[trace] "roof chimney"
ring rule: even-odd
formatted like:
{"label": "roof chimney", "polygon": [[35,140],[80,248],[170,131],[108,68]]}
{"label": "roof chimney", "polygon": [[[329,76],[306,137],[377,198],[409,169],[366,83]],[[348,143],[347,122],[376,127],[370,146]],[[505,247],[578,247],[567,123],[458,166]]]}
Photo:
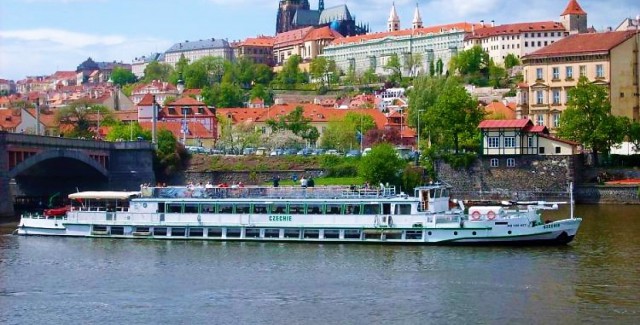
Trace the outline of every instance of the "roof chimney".
{"label": "roof chimney", "polygon": [[495,22],[493,19],[491,22],[491,27],[495,27]]}
{"label": "roof chimney", "polygon": [[484,20],[480,20],[481,26],[484,27],[485,27],[485,23]]}

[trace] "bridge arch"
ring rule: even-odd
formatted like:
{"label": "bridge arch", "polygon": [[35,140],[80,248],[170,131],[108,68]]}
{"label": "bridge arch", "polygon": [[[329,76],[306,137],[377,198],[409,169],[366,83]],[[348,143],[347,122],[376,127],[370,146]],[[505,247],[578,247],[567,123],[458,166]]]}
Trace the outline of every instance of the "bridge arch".
{"label": "bridge arch", "polygon": [[61,148],[57,149],[44,150],[20,163],[8,172],[9,178],[14,178],[32,167],[49,159],[61,158],[65,158],[78,160],[88,165],[97,171],[103,176],[108,177],[109,173],[107,169],[82,151],[78,150],[66,149]]}

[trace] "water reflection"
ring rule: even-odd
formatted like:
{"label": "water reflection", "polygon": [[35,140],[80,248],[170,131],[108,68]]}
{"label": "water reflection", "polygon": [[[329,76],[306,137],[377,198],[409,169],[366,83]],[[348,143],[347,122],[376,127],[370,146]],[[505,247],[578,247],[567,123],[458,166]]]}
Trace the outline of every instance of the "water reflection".
{"label": "water reflection", "polygon": [[[0,323],[69,322],[100,323],[107,319],[111,322],[134,323],[272,323],[418,323],[637,323],[640,319],[639,293],[640,285],[639,226],[636,220],[640,209],[632,206],[579,206],[576,212],[584,221],[576,240],[568,246],[550,247],[439,247],[210,242],[194,241],[156,241],[0,236]],[[545,212],[545,218],[555,218],[569,214],[565,206],[561,211]]]}

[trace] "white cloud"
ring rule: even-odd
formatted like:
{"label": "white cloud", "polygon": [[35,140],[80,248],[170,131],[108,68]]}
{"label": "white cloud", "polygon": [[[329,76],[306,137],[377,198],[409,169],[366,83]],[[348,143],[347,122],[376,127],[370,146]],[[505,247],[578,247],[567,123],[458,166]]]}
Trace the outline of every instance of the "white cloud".
{"label": "white cloud", "polygon": [[0,78],[21,79],[28,75],[43,75],[50,74],[57,70],[74,70],[81,62],[90,57],[97,61],[121,61],[129,64],[133,58],[155,52],[163,52],[172,44],[169,40],[150,38],[129,38],[118,35],[99,35],[80,33],[63,30],[44,29],[0,31]]}

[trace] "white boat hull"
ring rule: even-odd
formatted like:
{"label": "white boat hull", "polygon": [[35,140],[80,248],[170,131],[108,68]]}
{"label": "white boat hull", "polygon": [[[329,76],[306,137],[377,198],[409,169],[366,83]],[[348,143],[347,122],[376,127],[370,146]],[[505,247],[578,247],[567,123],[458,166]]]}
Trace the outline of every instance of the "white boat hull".
{"label": "white boat hull", "polygon": [[[204,216],[200,217],[201,222],[182,220],[178,222],[134,222],[129,215],[129,220],[117,218],[111,221],[90,222],[60,218],[56,219],[22,218],[17,231],[17,235],[56,236],[145,239],[198,240],[227,241],[262,241],[359,243],[445,245],[518,245],[541,244],[567,244],[573,240],[581,222],[579,218],[562,220],[542,225],[524,227],[521,221],[498,225],[494,222],[487,221],[474,223],[439,224],[435,227],[412,227],[395,225],[380,227],[370,223],[366,226],[357,226],[359,221],[355,221],[351,224],[302,224],[292,225],[260,223],[251,223],[235,224],[203,221]],[[185,215],[181,219],[188,219]]]}

